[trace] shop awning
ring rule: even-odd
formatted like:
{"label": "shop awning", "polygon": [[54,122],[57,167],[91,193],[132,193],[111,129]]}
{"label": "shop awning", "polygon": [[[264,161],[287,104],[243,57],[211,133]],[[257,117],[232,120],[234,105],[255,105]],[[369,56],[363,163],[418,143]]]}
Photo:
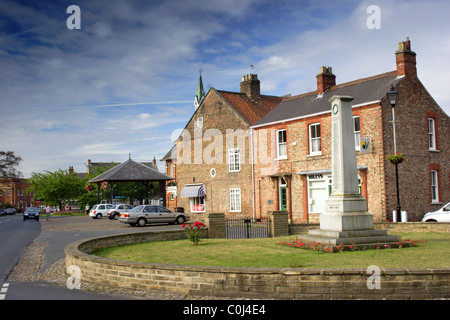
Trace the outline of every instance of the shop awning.
{"label": "shop awning", "polygon": [[188,185],[183,188],[180,194],[181,197],[204,197],[206,194],[205,190],[204,185]]}

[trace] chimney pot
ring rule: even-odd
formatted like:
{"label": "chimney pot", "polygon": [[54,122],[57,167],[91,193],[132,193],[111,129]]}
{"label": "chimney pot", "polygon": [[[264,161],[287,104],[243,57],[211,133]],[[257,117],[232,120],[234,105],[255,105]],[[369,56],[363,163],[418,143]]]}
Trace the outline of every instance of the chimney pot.
{"label": "chimney pot", "polygon": [[260,98],[260,82],[258,79],[257,74],[248,74],[244,76],[243,75],[240,85],[240,92],[243,93],[247,94],[248,97],[253,99],[256,98]]}
{"label": "chimney pot", "polygon": [[321,66],[319,72],[317,76],[317,90],[319,95],[320,95],[327,91],[331,87],[336,85],[336,77],[333,73],[332,71],[332,67]]}
{"label": "chimney pot", "polygon": [[396,57],[397,75],[398,77],[403,76],[410,76],[417,77],[416,62],[416,53],[411,50],[411,44],[408,36],[405,41],[399,42],[398,47],[398,51],[396,51]]}

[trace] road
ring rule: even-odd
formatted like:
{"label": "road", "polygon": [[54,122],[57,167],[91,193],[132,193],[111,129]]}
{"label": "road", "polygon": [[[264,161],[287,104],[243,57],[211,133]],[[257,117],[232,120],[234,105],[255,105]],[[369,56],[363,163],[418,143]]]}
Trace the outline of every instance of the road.
{"label": "road", "polygon": [[17,263],[27,245],[35,239],[41,232],[41,224],[33,220],[22,221],[22,215],[17,214],[10,216],[4,216],[0,217],[0,286],[4,283],[7,277]]}
{"label": "road", "polygon": [[67,244],[85,237],[90,237],[103,234],[100,232],[70,232],[66,233],[62,232],[51,233],[45,232],[41,232],[41,223],[34,220],[23,221],[21,213],[11,216],[4,216],[0,217],[0,300],[107,300],[128,299],[125,297],[101,293],[94,293],[82,290],[71,290],[64,286],[43,282],[14,282],[8,281],[8,276],[17,264],[27,246],[34,241],[47,241],[51,240],[52,245],[48,247],[46,258],[43,262],[43,269],[62,257],[64,248]]}

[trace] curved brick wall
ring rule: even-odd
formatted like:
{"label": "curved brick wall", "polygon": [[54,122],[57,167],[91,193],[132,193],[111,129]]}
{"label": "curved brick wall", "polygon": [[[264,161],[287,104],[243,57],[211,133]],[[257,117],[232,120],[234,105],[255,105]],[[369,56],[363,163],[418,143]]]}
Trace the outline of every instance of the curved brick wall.
{"label": "curved brick wall", "polygon": [[[381,269],[380,282],[380,289],[369,289],[366,282],[374,277],[364,269],[303,269],[241,268],[173,265],[133,262],[108,259],[90,255],[89,252],[101,248],[139,242],[185,239],[184,231],[153,231],[121,235],[107,236],[78,241],[68,245],[65,250],[66,256],[66,266],[77,265],[81,270],[81,283],[85,281],[119,287],[143,290],[150,290],[154,289],[193,295],[202,295],[272,299],[421,299],[450,298],[450,268],[430,269]],[[205,228],[203,237],[208,236]]]}

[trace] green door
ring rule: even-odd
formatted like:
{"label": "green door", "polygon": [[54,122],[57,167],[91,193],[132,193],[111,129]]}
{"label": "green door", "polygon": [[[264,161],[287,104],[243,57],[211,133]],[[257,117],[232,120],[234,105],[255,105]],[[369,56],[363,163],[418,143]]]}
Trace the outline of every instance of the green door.
{"label": "green door", "polygon": [[287,211],[287,196],[286,187],[280,187],[280,210],[285,211]]}

